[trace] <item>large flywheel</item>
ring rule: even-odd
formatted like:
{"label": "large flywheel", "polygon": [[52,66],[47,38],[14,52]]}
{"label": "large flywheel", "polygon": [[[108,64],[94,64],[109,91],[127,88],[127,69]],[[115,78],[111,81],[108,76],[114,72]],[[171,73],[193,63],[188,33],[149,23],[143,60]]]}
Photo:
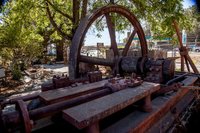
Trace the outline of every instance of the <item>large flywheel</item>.
{"label": "large flywheel", "polygon": [[[147,47],[147,45],[144,33],[142,28],[140,24],[136,18],[135,15],[125,8],[121,6],[117,5],[109,5],[107,6],[106,6],[96,10],[92,14],[87,16],[83,19],[81,21],[72,40],[72,44],[70,48],[69,63],[69,77],[72,79],[78,78],[80,77],[79,70],[79,63],[81,62],[98,65],[109,66],[116,72],[114,73],[119,73],[119,67],[120,59],[127,56],[128,51],[131,45],[133,39],[136,33],[139,39],[141,50],[141,55],[142,57],[146,57],[148,52]],[[114,59],[112,60],[99,58],[95,57],[86,56],[79,54],[81,53],[81,49],[83,45],[84,39],[88,30],[91,26],[94,21],[100,17],[100,16],[104,16],[106,19],[106,21],[111,42],[111,48],[113,51],[114,55]],[[133,28],[132,32],[129,37],[121,54],[120,53],[118,49],[116,39],[115,26],[112,21],[111,17],[111,13],[115,13],[124,17],[130,22]]]}

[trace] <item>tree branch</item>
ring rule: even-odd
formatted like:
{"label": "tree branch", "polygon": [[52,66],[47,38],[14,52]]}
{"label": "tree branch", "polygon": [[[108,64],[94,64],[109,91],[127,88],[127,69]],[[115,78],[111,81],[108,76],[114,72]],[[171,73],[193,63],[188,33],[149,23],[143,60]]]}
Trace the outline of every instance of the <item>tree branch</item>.
{"label": "tree branch", "polygon": [[82,5],[81,19],[82,19],[86,16],[87,12],[87,10],[88,0],[83,0]]}
{"label": "tree branch", "polygon": [[110,0],[110,3],[113,4],[114,4],[114,0]]}
{"label": "tree branch", "polygon": [[80,15],[79,17],[80,13],[79,15],[80,5],[80,1],[78,0],[73,0],[73,22],[76,28],[76,26],[77,26],[79,22],[79,19]]}
{"label": "tree branch", "polygon": [[60,10],[59,10],[48,0],[45,1],[50,5],[51,5],[52,8],[59,13],[72,21],[73,19],[71,16],[65,13]]}
{"label": "tree branch", "polygon": [[63,32],[62,31],[60,27],[58,27],[58,26],[54,20],[51,14],[48,3],[46,1],[46,8],[49,19],[51,23],[59,34],[63,37],[67,39],[67,40],[71,40],[73,38],[71,36],[67,35]]}

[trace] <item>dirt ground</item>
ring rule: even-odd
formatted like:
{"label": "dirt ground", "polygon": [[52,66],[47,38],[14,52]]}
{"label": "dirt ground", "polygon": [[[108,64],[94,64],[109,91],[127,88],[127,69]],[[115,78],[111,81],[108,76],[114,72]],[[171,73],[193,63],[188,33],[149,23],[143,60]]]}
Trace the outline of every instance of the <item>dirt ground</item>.
{"label": "dirt ground", "polygon": [[[58,75],[67,74],[68,70],[68,67],[63,65],[64,64],[56,64],[52,65],[39,65],[35,66],[32,68],[30,68],[22,73],[23,77],[20,81],[12,80],[12,77],[10,72],[6,74],[6,81],[4,82],[0,82],[0,99],[8,98],[22,95],[25,95],[33,92],[40,91],[41,87],[41,83],[42,84],[46,82],[51,82],[51,80],[54,75]],[[33,71],[34,69],[34,73],[29,72],[32,71]]]}
{"label": "dirt ground", "polygon": [[[200,71],[200,52],[193,52],[189,51],[189,55],[191,58],[193,62],[199,71]],[[167,54],[168,57],[180,57],[180,55],[178,51],[174,52],[169,51]],[[178,70],[179,72],[181,65],[180,66],[181,63],[180,58],[179,58],[177,59],[176,60],[176,70]],[[185,71],[187,71],[186,68],[186,64],[185,67]]]}

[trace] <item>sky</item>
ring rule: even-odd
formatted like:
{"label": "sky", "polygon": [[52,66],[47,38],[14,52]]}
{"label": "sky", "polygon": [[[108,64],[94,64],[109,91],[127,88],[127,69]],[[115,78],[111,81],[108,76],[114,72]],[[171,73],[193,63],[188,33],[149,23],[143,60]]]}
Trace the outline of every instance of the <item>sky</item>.
{"label": "sky", "polygon": [[[104,43],[104,45],[106,45],[110,44],[110,37],[108,31],[108,29],[104,29],[103,33],[102,31],[101,34],[102,36],[99,38],[95,36],[97,35],[89,30],[86,35],[85,41],[85,45],[96,45],[98,43]],[[187,8],[195,4],[195,2],[194,2],[195,0],[184,0],[183,3],[183,7],[186,8]],[[116,39],[117,43],[121,43],[123,42],[123,38],[125,38],[127,33],[123,34],[120,34],[116,33]]]}
{"label": "sky", "polygon": [[184,0],[183,3],[183,7],[186,8],[187,8],[195,4],[195,0]]}

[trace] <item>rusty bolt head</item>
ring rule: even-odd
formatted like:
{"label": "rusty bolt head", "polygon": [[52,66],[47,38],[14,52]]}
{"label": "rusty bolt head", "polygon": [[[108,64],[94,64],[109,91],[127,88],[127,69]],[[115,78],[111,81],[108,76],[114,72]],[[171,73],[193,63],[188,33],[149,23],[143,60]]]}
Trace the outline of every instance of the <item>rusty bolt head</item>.
{"label": "rusty bolt head", "polygon": [[136,74],[134,73],[132,73],[131,77],[134,78],[136,78]]}
{"label": "rusty bolt head", "polygon": [[160,70],[160,68],[156,68],[156,72],[159,72]]}
{"label": "rusty bolt head", "polygon": [[150,67],[149,70],[152,71],[155,69],[152,67]]}
{"label": "rusty bolt head", "polygon": [[141,77],[137,77],[137,80],[140,81],[141,81]]}
{"label": "rusty bolt head", "polygon": [[116,82],[114,78],[110,79],[109,78],[108,82],[114,84],[116,83],[114,82]]}

